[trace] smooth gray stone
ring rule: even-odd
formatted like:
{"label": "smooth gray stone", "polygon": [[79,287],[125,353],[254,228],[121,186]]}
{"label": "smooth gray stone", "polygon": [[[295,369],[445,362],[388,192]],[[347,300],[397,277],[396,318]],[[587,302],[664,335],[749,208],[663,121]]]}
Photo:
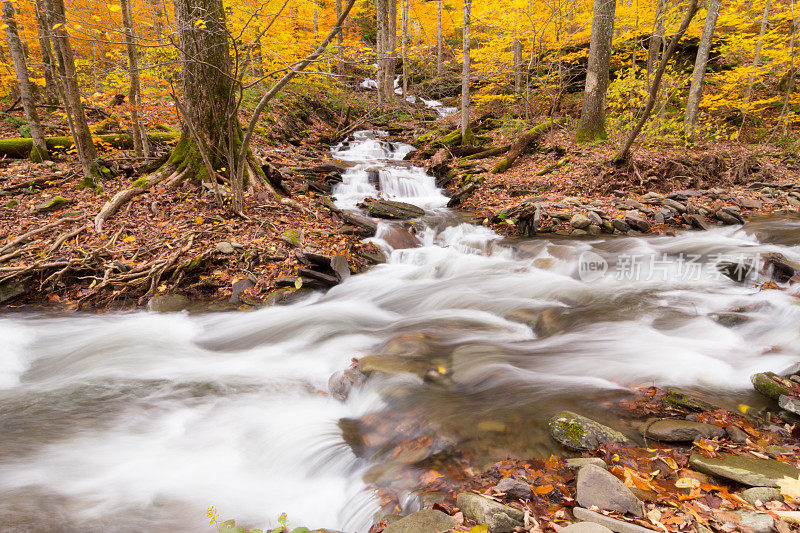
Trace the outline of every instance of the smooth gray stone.
{"label": "smooth gray stone", "polygon": [[580,522],[572,524],[561,529],[559,533],[612,533],[611,530],[604,526],[593,522]]}
{"label": "smooth gray stone", "polygon": [[616,533],[652,533],[654,530],[633,524],[617,520],[589,510],[581,507],[575,507],[573,510],[573,515],[580,520],[596,523],[606,527]]}
{"label": "smooth gray stone", "polygon": [[580,505],[588,508],[595,506],[603,510],[614,511],[631,514],[639,517],[643,516],[643,504],[622,481],[606,470],[595,465],[589,464],[581,468],[577,477],[577,501]]}
{"label": "smooth gray stone", "polygon": [[569,458],[565,460],[567,467],[577,470],[581,468],[586,465],[591,464],[597,466],[601,468],[607,469],[606,463],[602,459],[593,457],[591,458]]}
{"label": "smooth gray stone", "polygon": [[692,453],[688,461],[692,467],[701,472],[723,478],[729,479],[749,486],[770,487],[777,487],[777,482],[786,476],[796,479],[800,476],[800,471],[788,464],[771,459],[763,459],[739,456],[728,454],[723,454],[716,458],[708,458],[697,453]]}
{"label": "smooth gray stone", "polygon": [[401,519],[391,523],[384,529],[384,533],[437,533],[451,529],[457,524],[456,520],[450,516],[440,511],[436,510],[426,509],[406,516]]}
{"label": "smooth gray stone", "polygon": [[647,426],[646,433],[646,437],[659,441],[666,442],[691,442],[699,438],[724,438],[726,434],[725,430],[719,426],[697,422],[675,419],[668,419],[666,420],[658,420]]}
{"label": "smooth gray stone", "polygon": [[752,505],[755,505],[757,501],[764,503],[772,501],[782,501],[783,497],[781,493],[777,488],[767,487],[755,487],[744,490],[740,493],[740,497]]}
{"label": "smooth gray stone", "polygon": [[457,505],[466,517],[474,521],[478,524],[486,524],[491,533],[513,533],[515,526],[524,526],[524,512],[501,504],[474,493],[459,493],[456,499]]}

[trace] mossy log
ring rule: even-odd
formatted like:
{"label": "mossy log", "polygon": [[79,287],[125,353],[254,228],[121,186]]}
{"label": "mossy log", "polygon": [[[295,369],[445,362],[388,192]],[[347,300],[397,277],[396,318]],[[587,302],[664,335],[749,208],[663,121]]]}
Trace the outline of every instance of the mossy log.
{"label": "mossy log", "polygon": [[512,145],[508,144],[488,149],[472,155],[467,156],[465,159],[470,160],[477,160],[504,154],[504,153],[508,152]]}
{"label": "mossy log", "polygon": [[511,167],[518,157],[522,155],[539,136],[553,127],[558,122],[549,119],[539,124],[517,139],[511,146],[506,157],[500,160],[493,169],[492,173],[497,174],[505,172]]}
{"label": "mossy log", "polygon": [[[33,145],[32,138],[13,138],[11,139],[0,139],[0,156],[11,158],[23,159],[29,157]],[[127,134],[105,134],[96,136],[104,143],[118,149],[132,149],[134,144],[131,136]],[[46,145],[50,152],[66,150],[72,148],[74,144],[71,136],[57,136],[53,137],[46,137]],[[176,131],[148,133],[149,139],[154,142],[163,142],[177,139],[181,133]]]}

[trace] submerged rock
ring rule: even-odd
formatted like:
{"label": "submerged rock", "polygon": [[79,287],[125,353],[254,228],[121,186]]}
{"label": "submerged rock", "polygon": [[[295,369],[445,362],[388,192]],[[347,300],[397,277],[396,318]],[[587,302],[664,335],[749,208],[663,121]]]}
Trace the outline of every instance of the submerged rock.
{"label": "submerged rock", "polygon": [[725,454],[715,458],[708,458],[697,453],[692,453],[689,459],[690,465],[698,471],[711,475],[732,480],[746,485],[764,487],[777,487],[777,482],[787,476],[794,479],[800,478],[800,471],[788,464],[771,459],[763,459]]}
{"label": "submerged rock", "polygon": [[595,506],[603,510],[627,513],[639,517],[643,516],[643,504],[622,481],[603,468],[589,464],[581,468],[577,477],[577,502],[582,506],[589,508]]}
{"label": "submerged rock", "polygon": [[513,532],[515,527],[524,525],[524,512],[499,503],[474,493],[459,493],[456,499],[457,505],[466,517],[474,521],[478,524],[486,524],[491,533],[508,533]]}
{"label": "submerged rock", "polygon": [[384,533],[437,533],[442,531],[446,531],[454,527],[457,523],[455,519],[440,511],[429,509],[425,509],[411,514],[391,523],[384,529]]}
{"label": "submerged rock", "polygon": [[690,442],[700,438],[723,438],[727,435],[724,429],[715,425],[683,420],[672,419],[668,420],[659,420],[654,422],[648,426],[644,434],[648,438],[664,442]]}
{"label": "submerged rock", "polygon": [[625,435],[613,429],[588,418],[569,411],[562,411],[550,419],[549,425],[553,438],[566,447],[574,450],[587,451],[596,450],[602,442],[608,441],[621,442],[629,442]]}
{"label": "submerged rock", "polygon": [[532,491],[528,484],[522,481],[507,477],[502,479],[495,487],[498,490],[505,493],[512,498],[523,499],[531,499]]}

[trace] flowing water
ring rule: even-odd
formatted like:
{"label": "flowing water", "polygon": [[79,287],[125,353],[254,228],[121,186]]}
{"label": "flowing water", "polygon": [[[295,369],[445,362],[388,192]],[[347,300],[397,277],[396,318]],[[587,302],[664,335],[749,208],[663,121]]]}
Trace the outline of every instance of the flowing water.
{"label": "flowing water", "polygon": [[[761,219],[741,228],[729,227],[668,237],[607,237],[590,240],[506,239],[443,208],[447,200],[424,171],[401,161],[411,147],[390,143],[380,132],[361,132],[332,151],[351,165],[335,194],[340,207],[351,208],[364,197],[381,195],[423,206],[427,214],[410,233],[401,223],[381,224],[373,241],[387,252],[387,263],[293,304],[245,313],[167,314],[136,312],[95,315],[6,314],[0,320],[0,531],[209,531],[204,509],[213,504],[222,516],[250,526],[268,527],[284,511],[294,524],[365,532],[379,506],[372,482],[389,483],[434,452],[454,445],[469,451],[478,465],[507,457],[541,456],[555,450],[543,425],[549,415],[564,407],[607,420],[606,401],[625,396],[628,385],[678,386],[723,403],[753,402],[748,377],[755,371],[784,369],[796,363],[800,354],[800,305],[786,290],[758,290],[753,283],[738,284],[716,274],[714,263],[724,256],[747,257],[773,250],[800,261],[800,219]],[[325,394],[329,376],[368,354],[381,354],[383,364],[409,371],[373,375],[341,402]],[[422,455],[387,452],[397,443],[416,437],[432,437]],[[408,477],[394,487],[407,511],[419,506]],[[635,427],[614,419],[612,423],[633,435]],[[605,269],[579,270],[585,264],[605,265]],[[379,425],[382,431],[360,439]]]}

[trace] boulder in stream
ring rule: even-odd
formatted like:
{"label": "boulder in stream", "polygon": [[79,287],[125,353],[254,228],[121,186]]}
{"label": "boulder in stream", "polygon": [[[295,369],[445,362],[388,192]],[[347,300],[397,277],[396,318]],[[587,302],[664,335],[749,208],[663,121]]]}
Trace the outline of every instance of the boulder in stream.
{"label": "boulder in stream", "polygon": [[786,463],[771,459],[764,459],[726,454],[722,454],[715,458],[709,458],[697,453],[692,453],[689,459],[690,465],[697,470],[704,473],[738,482],[748,486],[777,487],[777,482],[785,477],[796,479],[800,476],[800,471]]}
{"label": "boulder in stream", "polygon": [[564,446],[570,449],[584,451],[594,451],[605,441],[624,442],[629,442],[625,435],[613,429],[588,418],[569,411],[562,411],[550,419],[549,425],[553,438]]}
{"label": "boulder in stream", "polygon": [[716,438],[723,438],[727,435],[724,429],[716,425],[677,419],[656,420],[646,427],[645,437],[662,442],[690,442],[702,437],[707,439]]}
{"label": "boulder in stream", "polygon": [[368,200],[363,204],[368,210],[370,216],[378,218],[400,220],[404,220],[422,217],[424,214],[424,210],[415,205],[403,202],[383,200]]}
{"label": "boulder in stream", "polygon": [[508,533],[513,532],[515,527],[524,525],[524,513],[521,511],[473,493],[459,493],[456,499],[457,505],[466,517],[474,521],[478,524],[486,524],[490,533]]}
{"label": "boulder in stream", "polygon": [[449,530],[456,525],[456,520],[450,516],[440,511],[431,509],[424,509],[406,516],[398,520],[391,523],[384,529],[384,533],[435,533]]}

